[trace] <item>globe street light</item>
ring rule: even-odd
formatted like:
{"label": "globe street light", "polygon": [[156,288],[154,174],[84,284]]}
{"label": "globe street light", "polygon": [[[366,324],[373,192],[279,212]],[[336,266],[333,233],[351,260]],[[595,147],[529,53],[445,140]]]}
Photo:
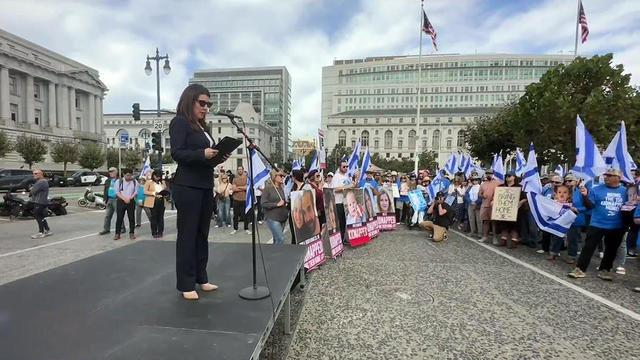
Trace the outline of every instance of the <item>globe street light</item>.
{"label": "globe street light", "polygon": [[[164,73],[167,75],[170,73],[171,69],[168,54],[164,56],[160,56],[158,48],[156,48],[156,53],[154,57],[147,56],[145,70],[146,75],[150,76],[152,72],[151,61],[153,59],[156,63],[156,69],[157,91],[157,116],[158,118],[156,122],[154,122],[155,127],[159,134],[163,133],[162,132],[162,123],[160,120],[160,84],[159,71],[160,67],[159,64],[160,60],[165,60],[163,68]],[[158,169],[162,169],[162,147],[158,152]],[[155,123],[161,124],[156,126]],[[158,137],[161,138],[161,135]]]}

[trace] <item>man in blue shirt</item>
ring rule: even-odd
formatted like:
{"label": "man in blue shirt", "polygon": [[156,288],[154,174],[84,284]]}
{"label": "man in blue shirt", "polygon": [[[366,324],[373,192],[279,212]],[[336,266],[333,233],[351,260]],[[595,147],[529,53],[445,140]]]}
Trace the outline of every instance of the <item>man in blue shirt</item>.
{"label": "man in blue shirt", "polygon": [[604,177],[605,184],[597,186],[589,191],[584,186],[580,186],[580,192],[586,208],[592,210],[591,221],[588,228],[584,246],[578,260],[577,267],[567,275],[573,278],[584,278],[591,259],[600,241],[604,236],[605,247],[604,255],[600,263],[598,277],[604,280],[611,281],[612,277],[609,273],[616,255],[617,250],[622,240],[624,233],[622,218],[621,207],[627,200],[627,191],[625,187],[620,185],[621,171],[616,169],[610,169],[605,172]]}
{"label": "man in blue shirt", "polygon": [[[109,178],[105,182],[103,194],[106,205],[106,210],[103,229],[99,234],[102,235],[109,234],[110,232],[111,221],[114,213],[116,212],[117,200],[115,186],[117,180],[117,170],[114,166],[108,169],[109,173]],[[122,232],[126,232],[126,228],[123,223]]]}
{"label": "man in blue shirt", "polygon": [[373,192],[377,197],[379,190],[377,181],[373,178],[373,172],[371,171],[366,171],[366,173],[365,178],[360,181],[358,185],[358,187],[371,186]]}

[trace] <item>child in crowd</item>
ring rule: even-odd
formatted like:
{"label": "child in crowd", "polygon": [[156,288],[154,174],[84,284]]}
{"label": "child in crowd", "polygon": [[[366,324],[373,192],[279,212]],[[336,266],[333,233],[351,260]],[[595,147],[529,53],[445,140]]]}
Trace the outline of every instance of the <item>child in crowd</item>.
{"label": "child in crowd", "polygon": [[[559,185],[554,187],[554,191],[552,197],[553,199],[577,214],[578,210],[573,206],[572,201],[572,195],[570,191],[569,186],[565,185]],[[551,242],[550,253],[548,258],[547,256],[547,260],[552,261],[560,256],[560,252],[564,243],[564,237],[560,237],[553,234],[549,234]]]}

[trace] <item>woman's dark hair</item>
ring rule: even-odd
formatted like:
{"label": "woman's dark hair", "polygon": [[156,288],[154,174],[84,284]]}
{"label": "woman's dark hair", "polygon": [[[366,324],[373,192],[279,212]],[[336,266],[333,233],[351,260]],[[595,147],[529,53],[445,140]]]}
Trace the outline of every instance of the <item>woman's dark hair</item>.
{"label": "woman's dark hair", "polygon": [[152,176],[154,176],[160,178],[160,180],[162,180],[163,174],[164,173],[160,170],[157,170],[157,169],[153,171]]}
{"label": "woman's dark hair", "polygon": [[195,118],[193,111],[193,106],[198,99],[200,95],[206,95],[210,98],[210,93],[207,88],[200,84],[191,84],[184,89],[180,97],[177,107],[177,115],[186,118],[189,124],[195,131],[200,132],[201,128],[208,132],[209,130],[204,120]]}
{"label": "woman's dark hair", "polygon": [[303,182],[304,180],[304,171],[302,170],[293,170],[292,173],[293,178],[299,182]]}

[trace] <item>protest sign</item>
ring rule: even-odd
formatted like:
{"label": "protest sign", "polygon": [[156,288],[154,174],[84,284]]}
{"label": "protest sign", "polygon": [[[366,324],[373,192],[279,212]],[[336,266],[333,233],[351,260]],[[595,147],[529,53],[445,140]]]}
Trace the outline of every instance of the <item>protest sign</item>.
{"label": "protest sign", "polygon": [[323,232],[326,253],[331,254],[331,257],[335,259],[339,255],[343,252],[342,236],[338,225],[336,213],[335,195],[332,189],[326,188],[323,191],[323,196],[326,219],[326,224],[324,234]]}
{"label": "protest sign", "polygon": [[492,208],[491,220],[504,221],[508,221],[513,222],[517,220],[518,206],[522,188],[520,187],[506,187],[500,186],[495,189]]}
{"label": "protest sign", "polygon": [[348,239],[351,246],[353,247],[361,245],[370,241],[370,238],[368,233],[366,213],[363,205],[364,203],[364,189],[350,189],[345,191],[344,200],[344,207],[346,222]]}
{"label": "protest sign", "polygon": [[427,207],[427,204],[425,199],[420,190],[411,190],[413,191],[409,191],[408,196],[413,209],[417,212],[421,211],[425,211]]}
{"label": "protest sign", "polygon": [[377,198],[378,211],[377,218],[379,230],[385,231],[388,230],[396,230],[396,225],[395,210],[392,190],[389,188],[381,188],[379,194]]}
{"label": "protest sign", "polygon": [[314,269],[325,261],[324,249],[320,233],[320,226],[315,205],[315,192],[312,190],[304,190],[300,191],[291,191],[291,214],[296,242],[307,246],[307,252],[304,262],[304,266],[309,270]]}
{"label": "protest sign", "polygon": [[365,208],[367,215],[367,227],[369,234],[370,238],[374,238],[378,236],[379,230],[377,219],[377,200],[375,196],[371,187],[365,185],[364,189],[364,198]]}

